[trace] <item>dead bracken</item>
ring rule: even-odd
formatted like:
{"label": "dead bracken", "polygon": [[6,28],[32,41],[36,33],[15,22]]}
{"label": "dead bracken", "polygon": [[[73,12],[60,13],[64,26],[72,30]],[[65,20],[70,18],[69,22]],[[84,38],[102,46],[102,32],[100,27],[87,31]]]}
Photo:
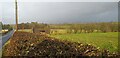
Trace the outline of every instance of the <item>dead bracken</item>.
{"label": "dead bracken", "polygon": [[118,54],[116,53],[111,53],[107,50],[105,50],[101,51],[99,48],[98,46],[98,48],[93,46],[90,44],[85,44],[73,42],[65,41],[61,41],[57,39],[50,37],[46,36],[46,35],[34,33],[20,32],[15,32],[13,36],[11,37],[10,41],[11,42],[7,44],[4,48],[3,52],[3,56],[42,56],[46,57],[61,56],[73,57],[78,56],[90,56],[99,57],[97,56],[102,57],[108,57],[106,58],[112,57],[117,58],[118,56]]}

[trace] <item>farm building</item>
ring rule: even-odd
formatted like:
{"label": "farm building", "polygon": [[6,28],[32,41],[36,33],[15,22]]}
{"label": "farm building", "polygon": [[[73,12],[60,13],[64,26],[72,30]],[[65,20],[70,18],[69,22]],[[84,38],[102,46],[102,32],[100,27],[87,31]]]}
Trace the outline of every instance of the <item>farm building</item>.
{"label": "farm building", "polygon": [[7,32],[9,30],[7,29],[3,29],[2,32]]}
{"label": "farm building", "polygon": [[45,33],[49,34],[50,33],[50,29],[46,28],[33,28],[33,33]]}

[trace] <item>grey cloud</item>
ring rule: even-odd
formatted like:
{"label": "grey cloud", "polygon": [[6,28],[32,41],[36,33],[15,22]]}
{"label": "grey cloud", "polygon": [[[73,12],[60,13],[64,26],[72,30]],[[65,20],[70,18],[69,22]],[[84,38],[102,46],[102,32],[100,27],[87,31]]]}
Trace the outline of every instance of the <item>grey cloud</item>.
{"label": "grey cloud", "polygon": [[[35,21],[45,23],[69,23],[86,22],[91,22],[104,21],[102,22],[107,21],[115,21],[119,20],[117,18],[117,14],[118,10],[117,12],[118,7],[117,6],[117,2],[25,2],[27,3],[23,2],[19,2],[18,5],[19,3],[19,23],[24,22],[28,22]],[[8,4],[2,5],[5,6],[3,11],[3,22],[6,23],[13,23],[15,22],[14,17],[14,3],[12,3]],[[8,7],[10,8],[7,8]],[[10,19],[12,20],[9,20]]]}

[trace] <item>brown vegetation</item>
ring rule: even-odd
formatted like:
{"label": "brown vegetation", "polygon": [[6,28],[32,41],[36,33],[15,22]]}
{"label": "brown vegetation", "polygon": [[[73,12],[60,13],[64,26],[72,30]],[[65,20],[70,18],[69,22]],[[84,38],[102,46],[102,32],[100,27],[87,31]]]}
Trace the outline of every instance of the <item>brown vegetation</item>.
{"label": "brown vegetation", "polygon": [[49,37],[46,35],[33,33],[21,32],[15,32],[14,34],[9,41],[10,41],[4,48],[3,52],[3,56],[41,56],[48,57],[63,56],[70,57],[81,56],[79,57],[84,56],[90,56],[99,57],[97,58],[102,57],[117,57],[119,56],[115,53],[111,53],[107,50],[105,50],[101,51],[100,49],[93,46],[89,44],[85,44],[73,42],[74,43],[66,41],[61,41],[54,38]]}

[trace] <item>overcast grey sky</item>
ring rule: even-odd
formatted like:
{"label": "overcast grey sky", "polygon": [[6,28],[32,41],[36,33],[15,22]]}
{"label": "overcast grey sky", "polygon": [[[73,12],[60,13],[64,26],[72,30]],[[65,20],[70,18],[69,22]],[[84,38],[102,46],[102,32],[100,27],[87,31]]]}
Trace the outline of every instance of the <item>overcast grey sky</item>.
{"label": "overcast grey sky", "polygon": [[[20,2],[118,2],[120,0],[17,0]],[[0,0],[0,2],[12,2],[16,0],[14,0]]]}
{"label": "overcast grey sky", "polygon": [[[19,23],[26,22],[33,22],[31,21],[37,22],[35,21],[42,23],[73,23],[94,22],[105,22],[118,21],[118,6],[117,2],[20,2],[18,3],[19,13]],[[0,16],[2,16],[2,21],[2,22],[6,24],[14,24],[15,22],[14,7],[14,3],[12,2],[2,2],[2,15],[1,14]]]}

